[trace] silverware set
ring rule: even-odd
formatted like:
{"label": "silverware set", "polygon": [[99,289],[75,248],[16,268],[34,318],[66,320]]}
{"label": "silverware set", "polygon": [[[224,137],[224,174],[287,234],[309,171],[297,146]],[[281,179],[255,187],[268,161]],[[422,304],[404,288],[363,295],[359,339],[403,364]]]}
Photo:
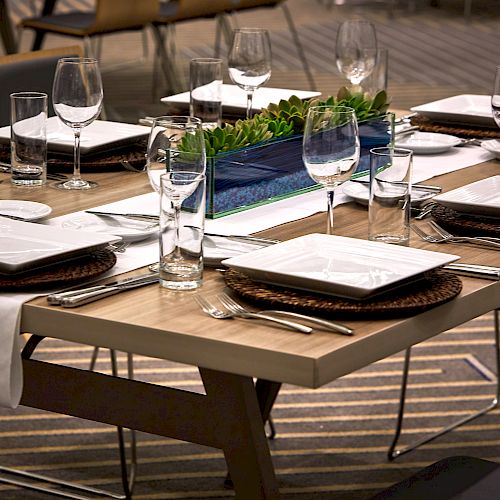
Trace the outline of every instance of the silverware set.
{"label": "silverware set", "polygon": [[335,333],[350,336],[355,333],[352,329],[342,324],[326,320],[313,316],[282,310],[263,310],[254,312],[244,307],[227,294],[223,293],[216,296],[217,304],[211,299],[199,294],[194,297],[197,302],[203,311],[210,316],[216,319],[232,319],[236,318],[249,319],[259,319],[269,321],[293,330],[308,334],[312,333],[313,329],[300,323],[282,319],[284,317],[290,318],[294,320],[302,320],[312,324],[322,329],[326,329]]}
{"label": "silverware set", "polygon": [[54,293],[47,296],[47,302],[52,305],[65,307],[69,308],[76,307],[96,301],[101,299],[127,290],[144,286],[158,282],[159,276],[157,272],[151,272],[131,277],[105,284],[75,289]]}

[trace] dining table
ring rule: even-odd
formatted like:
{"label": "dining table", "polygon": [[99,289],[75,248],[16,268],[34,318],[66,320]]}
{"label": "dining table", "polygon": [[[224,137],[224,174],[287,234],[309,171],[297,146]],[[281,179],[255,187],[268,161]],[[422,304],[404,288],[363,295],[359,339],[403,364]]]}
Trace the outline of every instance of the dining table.
{"label": "dining table", "polygon": [[[399,317],[353,317],[342,322],[354,330],[354,335],[346,336],[319,329],[308,335],[280,328],[265,322],[249,320],[219,321],[203,313],[194,298],[198,292],[208,297],[228,290],[223,272],[214,268],[205,268],[202,288],[198,291],[176,292],[152,284],[75,308],[63,308],[49,305],[44,295],[23,304],[21,318],[21,332],[32,334],[33,346],[44,338],[57,339],[187,364],[198,368],[206,392],[200,393],[114,376],[32,358],[29,341],[23,352],[24,387],[21,400],[22,405],[209,446],[223,451],[237,498],[248,499],[281,497],[264,428],[282,384],[287,383],[314,390],[336,379],[500,307],[500,281],[461,276],[462,290],[454,299],[423,311]],[[145,172],[117,171],[85,172],[85,178],[99,182],[96,189],[81,192],[57,190],[49,186],[31,189],[12,187],[7,174],[0,174],[0,198],[37,201],[51,205],[55,217],[146,193],[152,191]],[[460,255],[460,262],[500,266],[500,252],[467,244],[436,245],[412,235],[410,243],[412,247]],[[367,208],[352,202],[337,206],[335,216],[335,234],[354,238],[367,239]],[[445,191],[498,174],[499,161],[491,160],[461,170],[434,177],[432,181]],[[258,235],[286,240],[310,233],[325,233],[325,213],[319,213],[262,231]],[[127,272],[130,276],[144,272],[143,268]]]}

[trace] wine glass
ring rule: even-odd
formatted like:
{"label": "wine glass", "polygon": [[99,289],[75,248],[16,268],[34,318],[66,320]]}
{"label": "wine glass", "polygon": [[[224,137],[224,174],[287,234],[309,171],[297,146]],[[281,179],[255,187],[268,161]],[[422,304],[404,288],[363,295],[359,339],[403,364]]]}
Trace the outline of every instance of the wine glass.
{"label": "wine glass", "polygon": [[150,183],[156,192],[160,193],[160,179],[161,175],[171,171],[189,171],[201,173],[205,173],[206,159],[204,137],[201,120],[197,118],[188,116],[160,116],[153,120],[148,142],[146,166]]}
{"label": "wine glass", "polygon": [[358,86],[360,82],[370,74],[375,67],[377,51],[377,43],[376,32],[373,24],[364,20],[355,19],[345,21],[341,24],[337,33],[336,44],[336,63],[339,71],[347,77],[351,83],[351,86]]}
{"label": "wine glass", "polygon": [[233,38],[228,57],[228,67],[230,78],[234,83],[247,92],[247,100],[246,119],[250,118],[252,110],[253,92],[268,81],[271,75],[271,47],[269,34],[267,30],[258,28],[241,28],[233,31]]}
{"label": "wine glass", "polygon": [[497,66],[496,69],[494,84],[491,100],[491,105],[493,117],[498,127],[500,127],[500,66]]}
{"label": "wine glass", "polygon": [[59,59],[56,68],[53,85],[52,94],[53,106],[56,114],[63,123],[73,129],[75,138],[74,149],[74,170],[72,179],[54,185],[60,189],[73,190],[84,190],[96,187],[98,183],[82,180],[80,173],[80,137],[82,128],[93,122],[99,115],[102,107],[103,91],[101,76],[97,60],[93,58],[84,58],[73,57]]}
{"label": "wine glass", "polygon": [[351,175],[356,169],[360,156],[360,146],[358,126],[355,112],[351,107],[322,105],[320,106],[311,106],[308,111],[305,124],[303,143],[303,161],[311,178],[318,183],[326,187],[328,199],[328,205],[327,234],[333,234],[333,221],[334,191],[337,186],[350,179]]}

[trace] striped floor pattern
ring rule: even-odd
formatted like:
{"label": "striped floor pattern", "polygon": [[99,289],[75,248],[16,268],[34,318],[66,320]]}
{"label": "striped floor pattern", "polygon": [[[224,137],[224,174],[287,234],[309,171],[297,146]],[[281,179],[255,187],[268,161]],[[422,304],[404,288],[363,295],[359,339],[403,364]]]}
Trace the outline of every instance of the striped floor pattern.
{"label": "striped floor pattern", "polygon": [[[278,434],[270,446],[282,493],[286,499],[363,499],[433,461],[452,455],[465,454],[500,461],[500,411],[495,410],[391,463],[385,458],[395,424],[403,357],[402,353],[383,360],[316,390],[285,386],[280,393],[273,414]],[[493,359],[492,315],[487,315],[414,347],[403,444],[423,436],[491,401],[495,389]],[[0,466],[11,466],[120,492],[115,428],[108,426],[21,407],[15,411],[0,410]],[[200,446],[145,434],[139,434],[139,468],[135,499],[222,498],[232,496],[232,491],[224,489],[225,463],[220,451]],[[137,379],[168,385],[191,391],[203,391],[197,372],[193,367],[135,356],[135,375]],[[39,358],[82,368],[87,366],[92,351],[89,347],[51,340],[44,342],[36,352]],[[0,484],[0,497],[14,500],[44,498],[39,494]],[[98,369],[109,374],[107,352],[101,352]],[[123,370],[126,356],[120,355]]]}

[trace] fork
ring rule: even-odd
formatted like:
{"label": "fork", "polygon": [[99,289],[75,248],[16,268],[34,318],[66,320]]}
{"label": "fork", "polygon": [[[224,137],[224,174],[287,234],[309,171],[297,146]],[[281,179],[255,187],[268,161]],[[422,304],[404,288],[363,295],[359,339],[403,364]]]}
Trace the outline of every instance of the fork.
{"label": "fork", "polygon": [[213,318],[218,319],[232,319],[236,318],[249,319],[263,319],[302,333],[309,334],[313,331],[311,328],[301,324],[273,317],[265,314],[255,313],[235,313],[225,310],[220,309],[213,304],[205,297],[201,295],[195,295],[194,298],[204,312]]}
{"label": "fork", "polygon": [[[352,336],[354,334],[353,330],[343,325],[311,316],[294,312],[282,310],[263,310],[258,312],[261,314],[281,315],[304,320],[311,322],[340,334]],[[252,313],[240,304],[227,294],[223,293],[217,296],[217,297],[221,302],[230,312],[237,313]]]}
{"label": "fork", "polygon": [[500,248],[500,242],[493,241],[486,239],[468,237],[444,236],[438,236],[430,235],[426,233],[419,227],[413,224],[410,224],[411,229],[423,240],[432,243],[470,243],[490,248]]}
{"label": "fork", "polygon": [[430,221],[431,226],[443,237],[452,239],[458,241],[458,239],[467,241],[471,239],[476,240],[487,241],[496,243],[500,243],[500,238],[485,236],[466,237],[464,236],[456,236],[450,233],[439,225],[434,221]]}

